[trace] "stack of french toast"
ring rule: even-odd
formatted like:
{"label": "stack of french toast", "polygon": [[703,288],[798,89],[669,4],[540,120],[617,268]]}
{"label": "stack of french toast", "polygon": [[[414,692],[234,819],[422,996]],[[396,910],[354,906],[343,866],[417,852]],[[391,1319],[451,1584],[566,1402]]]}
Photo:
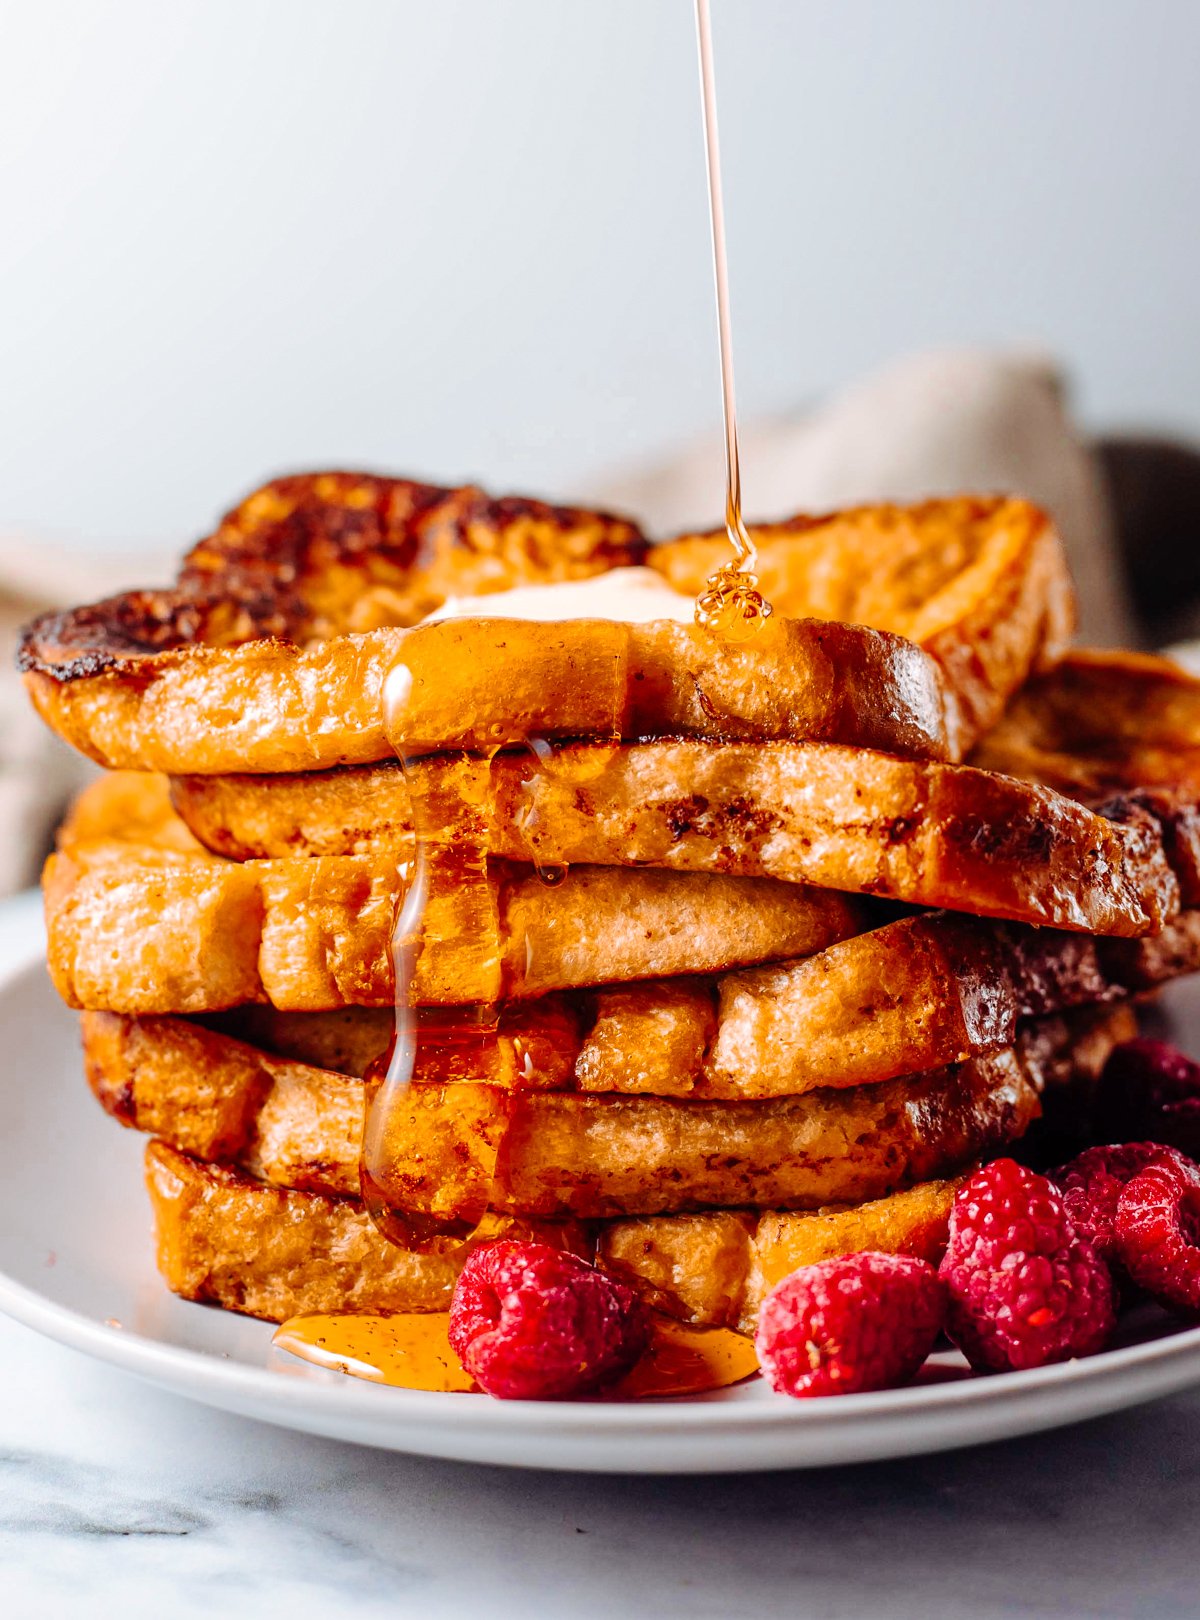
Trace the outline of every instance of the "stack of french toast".
{"label": "stack of french toast", "polygon": [[1200,964],[1200,685],[1163,659],[1071,651],[1072,591],[1052,522],[1021,499],[965,497],[756,527],[759,585],[775,612],[749,641],[728,641],[693,622],[692,601],[726,554],[721,534],[651,544],[624,518],[366,475],[323,474],[282,479],[251,495],[188,555],[173,590],[134,592],[32,623],[19,656],[33,702],[57,732],[107,769],[75,805],[44,875],[50,973],[67,1004],[81,1010],[87,1080],[113,1119],[150,1134],[146,1163],[162,1276],[177,1294],[278,1321],[300,1313],[440,1311],[471,1244],[514,1231],[591,1255],[671,1316],[750,1331],[765,1291],[799,1265],[864,1248],[938,1259],[955,1188],[978,1163],[1014,1147],[1044,1112],[1083,1125],[1090,1089],[1113,1047],[1135,1034],[1133,1003]]}

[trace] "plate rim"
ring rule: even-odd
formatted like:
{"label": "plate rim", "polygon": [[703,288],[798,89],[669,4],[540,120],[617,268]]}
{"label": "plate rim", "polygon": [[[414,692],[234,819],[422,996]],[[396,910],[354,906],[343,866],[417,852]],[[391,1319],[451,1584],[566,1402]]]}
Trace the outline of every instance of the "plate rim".
{"label": "plate rim", "polygon": [[[1118,1402],[1123,1409],[1200,1382],[1200,1329],[1199,1325],[1087,1357],[1025,1371],[933,1381],[900,1389],[797,1401],[765,1391],[763,1400],[741,1401],[716,1395],[640,1401],[501,1401],[479,1396],[470,1401],[470,1428],[488,1439],[505,1436],[602,1443],[624,1434],[653,1438],[726,1440],[782,1431],[852,1431],[883,1421],[922,1417],[934,1424],[975,1408],[1000,1408],[1063,1391],[1120,1383],[1126,1375],[1150,1374],[1150,1386]],[[467,1397],[385,1387],[349,1378],[330,1385],[282,1376],[268,1365],[255,1366],[203,1349],[170,1344],[149,1335],[107,1325],[0,1270],[0,1313],[56,1342],[213,1407],[245,1411],[249,1402],[260,1419],[305,1429],[304,1416],[331,1425],[377,1423],[382,1432],[376,1444],[387,1444],[387,1432],[409,1423],[427,1432],[454,1429],[446,1421]],[[40,930],[0,967],[0,996],[11,992],[22,979],[46,973]],[[6,900],[0,914],[13,915],[18,907]],[[948,1449],[945,1438],[923,1450]],[[748,1460],[745,1469],[772,1465]],[[403,1449],[422,1451],[419,1441]]]}

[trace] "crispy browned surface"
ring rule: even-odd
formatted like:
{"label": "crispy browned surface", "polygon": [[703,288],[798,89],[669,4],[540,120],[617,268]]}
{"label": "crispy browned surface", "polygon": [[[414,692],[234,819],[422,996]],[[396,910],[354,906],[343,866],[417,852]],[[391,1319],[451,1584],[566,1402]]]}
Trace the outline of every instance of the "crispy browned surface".
{"label": "crispy browned surface", "polygon": [[[965,500],[865,509],[824,520],[799,519],[764,532],[764,565],[777,580],[776,617],[750,647],[730,647],[690,626],[459,621],[403,632],[447,594],[483,593],[521,581],[577,577],[641,558],[641,540],[622,520],[392,481],[331,474],[283,481],[251,496],[189,560],[174,593],[137,593],[33,623],[19,653],[31,696],[50,725],[102,764],[177,772],[294,771],[390,757],[382,710],[383,680],[402,661],[413,678],[401,731],[408,749],[578,734],[814,737],[921,756],[958,758],[1039,658],[1060,646],[1070,614],[1070,594],[1057,538],[1041,512],[1015,500]],[[664,574],[689,581],[712,543],[686,540],[653,553]]]}
{"label": "crispy browned surface", "polygon": [[[408,1253],[384,1241],[356,1200],[314,1196],[258,1183],[227,1167],[200,1163],[161,1142],[150,1142],[146,1156],[146,1178],[154,1215],[159,1269],[169,1288],[187,1298],[279,1322],[297,1313],[334,1311],[423,1312],[447,1309],[454,1283],[467,1251],[456,1256]],[[480,1236],[517,1235],[564,1244],[583,1254],[590,1248],[581,1230],[570,1225],[549,1227],[497,1219]]]}
{"label": "crispy browned surface", "polygon": [[[867,1088],[745,1103],[698,1102],[658,1097],[504,1092],[466,1082],[447,1088],[415,1086],[389,1117],[384,1156],[375,1179],[396,1207],[457,1220],[490,1194],[492,1208],[546,1218],[589,1217],[746,1205],[810,1208],[832,1201],[860,1201],[953,1169],[1019,1137],[1038,1112],[1036,1093],[1010,1052],[928,1075]],[[489,1146],[499,1135],[503,1143],[493,1182]]]}
{"label": "crispy browned surface", "polygon": [[493,498],[474,486],[443,488],[403,479],[344,471],[285,476],[253,492],[184,558],[174,590],[128,593],[88,607],[46,615],[29,627],[20,662],[65,684],[107,674],[143,679],[186,662],[205,649],[225,649],[265,639],[301,645],[333,637],[413,624],[453,595],[485,594],[523,584],[578,579],[644,560],[646,543],[635,522],[609,514],[556,506],[522,497]]}
{"label": "crispy browned surface", "polygon": [[[1020,1136],[1038,1110],[1037,1093],[1049,1073],[1075,1061],[1076,1042],[1086,1033],[1087,1062],[1104,1053],[1103,1030],[1119,1026],[1087,1014],[1030,1028],[1014,1048],[967,1063],[871,1086],[756,1102],[718,1103],[654,1097],[506,1091],[468,1081],[449,1087],[414,1085],[388,1118],[378,1178],[399,1206],[457,1217],[497,1170],[490,1201],[495,1209],[554,1219],[746,1205],[809,1208],[830,1202],[859,1202],[954,1169]],[[111,1114],[200,1158],[229,1160],[273,1184],[343,1195],[356,1193],[364,1104],[362,1081],[273,1056],[208,1029],[171,1018],[138,1020],[91,1013],[83,1020],[87,1071],[94,1092]],[[486,1146],[500,1135],[504,1140],[498,1163]]]}
{"label": "crispy browned surface", "polygon": [[733,973],[719,981],[714,1032],[697,1078],[695,1095],[741,1095],[752,1084],[757,1095],[803,1090],[812,1085],[856,1085],[932,1068],[1013,1043],[1021,1019],[1117,1001],[1200,967],[1200,911],[1184,912],[1162,935],[1138,941],[1097,939],[1076,934],[989,924],[944,913],[902,919],[830,947],[807,960]]}
{"label": "crispy browned surface", "polygon": [[[89,787],[68,821],[43,877],[50,972],[69,1005],[130,1012],[205,1012],[261,1000],[291,1010],[389,1005],[395,997],[390,940],[405,886],[392,854],[238,863],[183,848],[167,809],[160,837],[147,808],[134,841],[101,835],[109,809],[123,815],[130,781],[114,772]],[[858,930],[862,913],[846,898],[776,881],[578,866],[556,885],[546,885],[532,870],[498,863],[461,872],[427,910],[411,993],[418,1003],[488,1001],[574,986],[721,968],[805,954]],[[147,778],[148,790],[165,804],[163,785]]]}
{"label": "crispy browned surface", "polygon": [[[1099,812],[1044,787],[971,767],[939,765],[821,743],[719,744],[688,739],[605,750],[566,748],[536,767],[526,755],[498,757],[472,811],[472,832],[497,854],[547,864],[587,862],[761,876],[1093,933],[1135,935],[1158,929],[1185,901],[1200,899],[1200,834],[1194,792],[1163,799],[1130,793]],[[206,845],[231,856],[407,847],[408,792],[397,765],[377,766],[320,775],[177,779],[173,790],[179,811]],[[431,757],[413,772],[415,787],[438,812],[433,824],[451,826],[461,810],[461,762]]]}
{"label": "crispy browned surface", "polygon": [[[884,504],[818,519],[803,516],[754,528],[761,588],[778,612],[878,626],[908,638],[930,651],[946,671],[967,731],[977,736],[991,725],[1032,668],[1051,661],[1065,648],[1073,628],[1074,596],[1061,545],[1044,515],[1023,501],[965,496],[901,507]],[[648,559],[678,590],[695,593],[728,552],[724,534],[712,534],[653,549]]]}
{"label": "crispy browned surface", "polygon": [[[436,1255],[414,1255],[395,1249],[374,1230],[358,1201],[268,1187],[224,1166],[201,1163],[157,1141],[147,1148],[146,1172],[155,1221],[160,1269],[169,1288],[184,1296],[279,1322],[293,1315],[338,1311],[420,1311],[446,1309],[459,1261]],[[688,1320],[753,1329],[753,1312],[768,1281],[805,1262],[866,1247],[936,1257],[954,1182],[933,1182],[860,1207],[838,1208],[809,1213],[736,1211],[618,1221],[599,1241],[599,1254],[659,1308]],[[565,1237],[583,1253],[581,1234],[537,1229],[542,1240]]]}
{"label": "crispy browned surface", "polygon": [[[1200,964],[1200,915],[1189,909],[1157,936],[1128,942],[986,923],[948,914],[902,919],[870,932],[839,896],[830,893],[792,919],[791,946],[812,957],[708,979],[635,984],[604,992],[575,1010],[565,1031],[557,1007],[535,999],[516,1027],[527,1053],[538,1039],[556,1061],[567,1050],[574,1084],[582,1089],[640,1091],[714,1098],[796,1093],[817,1086],[858,1084],[934,1067],[1012,1043],[1018,1019],[1124,996],[1193,970]],[[161,851],[132,861],[119,843],[88,845],[95,869],[84,872],[74,851],[78,831],[93,840],[106,829],[106,807],[124,814],[130,781],[157,805],[175,837],[161,779],[113,774],[84,794],[64,834],[67,853],[47,871],[50,962],[69,999],[90,1006],[133,1012],[213,1011],[268,996],[287,1009],[342,1007],[359,1000],[390,1007],[392,996],[387,940],[394,908],[394,866],[383,869],[387,902],[355,897],[347,875],[376,867],[344,859],[237,864]],[[537,906],[553,939],[528,966],[540,973],[574,961],[582,977],[594,977],[606,961],[617,965],[620,934],[603,934],[603,956],[589,945],[598,929],[590,886],[583,887],[583,913],[591,928],[565,950],[560,902],[580,874],[555,889],[531,880],[526,911],[512,910],[525,938],[542,938],[528,908]],[[727,952],[737,913],[704,909],[700,938]],[[263,911],[260,871],[274,873],[267,895],[284,893],[281,874],[300,873],[296,899],[276,914]],[[688,918],[672,914],[663,947],[697,956]],[[158,839],[151,805],[135,793],[137,849]],[[655,875],[612,873],[613,905],[630,923],[628,880]],[[625,966],[655,944],[631,927]],[[527,967],[525,951],[509,949],[514,973]],[[556,1086],[566,1084],[557,1067],[537,1064]],[[765,913],[755,907],[750,923],[760,929]],[[742,928],[737,943],[761,937]],[[312,1044],[294,1055],[313,1058]]]}
{"label": "crispy browned surface", "polygon": [[1200,791],[1200,682],[1171,660],[1140,654],[1075,651],[1015,695],[1002,719],[977,747],[973,761],[985,768],[1016,774],[1081,798],[1095,800],[1136,787]]}
{"label": "crispy browned surface", "polygon": [[[758,851],[746,838],[746,827],[765,833],[769,861],[785,865],[792,845],[820,829],[792,789],[810,774],[819,782],[824,750],[791,748],[776,751],[776,762],[757,749],[758,770],[747,772],[745,749],[676,748],[659,745],[620,748],[562,746],[536,764],[531,753],[501,754],[492,763],[485,790],[490,846],[509,858],[618,858],[623,838],[636,853],[639,828],[646,838],[644,805],[653,802],[673,833],[703,831],[740,869],[761,870]],[[1001,721],[976,749],[971,763],[1094,803],[1119,795],[1148,804],[1167,828],[1180,871],[1197,887],[1195,818],[1200,788],[1200,682],[1169,661],[1136,654],[1074,652],[1018,693]],[[171,794],[182,817],[206,847],[235,859],[289,855],[361,853],[383,847],[408,849],[413,835],[410,791],[396,763],[269,777],[243,774],[175,779]],[[450,819],[455,815],[454,783],[462,768],[442,757],[414,767],[421,790]],[[857,819],[869,808],[861,796],[868,783],[858,782]],[[879,827],[887,829],[887,806],[879,806]],[[690,843],[675,858],[690,860]]]}
{"label": "crispy browned surface", "polygon": [[[256,641],[225,649],[197,648],[137,680],[116,672],[64,682],[33,668],[25,682],[43,718],[66,739],[103,765],[182,772],[294,772],[392,757],[397,740],[408,751],[521,742],[528,737],[688,734],[724,736],[834,737],[849,743],[938,758],[960,753],[970,740],[956,719],[940,669],[919,647],[868,628],[773,619],[750,648],[727,645],[694,627],[665,621],[638,626],[588,619],[553,626],[500,619],[444,621],[410,631],[380,630],[299,648],[283,641]],[[391,741],[384,724],[383,683],[401,661],[412,676],[400,731]]]}
{"label": "crispy browned surface", "polygon": [[613,1220],[598,1231],[597,1258],[607,1268],[637,1288],[650,1304],[668,1314],[703,1325],[733,1327],[752,1334],[763,1297],[775,1283],[801,1266],[865,1250],[910,1255],[937,1264],[945,1248],[949,1212],[958,1180],[931,1181],[860,1205],[835,1206],[811,1212],[779,1211],[719,1211]]}
{"label": "crispy browned surface", "polygon": [[[1183,913],[1163,934],[1139,941],[1099,940],[1075,934],[983,923],[944,913],[901,919],[800,960],[723,975],[637,983],[590,992],[540,998],[502,1008],[495,1042],[470,1045],[422,1043],[416,1077],[426,1081],[466,1078],[517,1088],[732,1100],[797,1095],[819,1088],[842,1089],[927,1070],[1013,1045],[1022,1021],[1092,1006],[1109,1007],[1200,967],[1200,910]],[[284,1014],[262,1007],[236,1009],[219,1022],[226,1033],[293,1060],[358,1076],[387,1045],[392,1033],[391,1011],[354,1009],[334,1014]]]}

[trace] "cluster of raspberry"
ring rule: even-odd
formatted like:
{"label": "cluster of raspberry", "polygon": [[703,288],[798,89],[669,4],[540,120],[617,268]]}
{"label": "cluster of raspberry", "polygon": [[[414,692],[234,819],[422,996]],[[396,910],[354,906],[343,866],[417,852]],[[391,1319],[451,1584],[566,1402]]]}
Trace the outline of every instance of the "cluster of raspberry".
{"label": "cluster of raspberry", "polygon": [[[973,1371],[1003,1373],[1095,1354],[1111,1340],[1122,1304],[1148,1298],[1187,1320],[1200,1317],[1200,1165],[1181,1148],[1200,1148],[1200,1066],[1166,1043],[1139,1038],[1114,1051],[1102,1081],[1103,1120],[1116,1141],[1090,1147],[1046,1175],[1004,1157],[980,1169],[957,1190],[950,1216],[948,1245],[939,1266],[905,1255],[863,1251],[801,1267],[777,1284],[761,1305],[756,1344],[761,1369],[776,1391],[799,1398],[894,1388],[915,1378],[943,1333],[960,1348]],[[505,1241],[476,1250],[459,1278],[451,1310],[450,1339],[464,1366],[483,1389],[500,1398],[560,1398],[593,1393],[627,1374],[649,1341],[646,1311],[635,1292],[576,1257],[537,1243]],[[1124,1139],[1147,1128],[1173,1141]]]}

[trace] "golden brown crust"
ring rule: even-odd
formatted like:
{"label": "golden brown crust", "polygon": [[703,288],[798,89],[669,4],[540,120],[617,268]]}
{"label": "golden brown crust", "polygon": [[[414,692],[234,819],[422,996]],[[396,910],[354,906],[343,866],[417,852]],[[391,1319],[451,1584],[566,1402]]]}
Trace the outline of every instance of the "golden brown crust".
{"label": "golden brown crust", "polygon": [[972,761],[983,768],[1017,775],[1091,802],[1134,788],[1177,790],[1194,795],[1200,792],[1200,681],[1171,660],[1143,654],[1076,650],[1016,694],[998,725],[979,743]]}
{"label": "golden brown crust", "polygon": [[[1110,1008],[1200,966],[1200,911],[1191,911],[1149,940],[1117,941],[976,922],[944,913],[901,919],[796,961],[709,978],[662,980],[530,1000],[502,1008],[494,1042],[470,1045],[469,1067],[455,1062],[457,1043],[421,1045],[416,1078],[429,1082],[470,1078],[512,1088],[667,1096],[730,1101],[803,1094],[817,1088],[846,1089],[957,1062],[1014,1044],[1022,1021],[1089,1007]],[[218,1021],[224,1032],[292,1060],[359,1076],[393,1034],[388,1014],[359,1008],[336,1014],[280,1014],[269,1008],[240,1008]]]}
{"label": "golden brown crust", "polygon": [[769,1289],[797,1268],[863,1250],[909,1255],[936,1265],[945,1249],[950,1208],[960,1179],[930,1181],[864,1204],[834,1206],[815,1211],[713,1211],[694,1214],[616,1219],[598,1230],[597,1261],[634,1287],[655,1308],[698,1325],[736,1328],[750,1335],[755,1330],[758,1308]]}
{"label": "golden brown crust", "polygon": [[[272,1188],[223,1166],[202,1163],[158,1142],[147,1147],[146,1175],[155,1219],[160,1270],[169,1288],[186,1298],[213,1303],[278,1322],[294,1315],[342,1311],[378,1312],[445,1310],[459,1261],[438,1255],[412,1255],[396,1249],[374,1230],[358,1201]],[[599,1255],[661,1310],[702,1324],[752,1327],[765,1279],[815,1259],[868,1247],[935,1259],[954,1182],[933,1182],[867,1205],[808,1213],[731,1211],[617,1221],[610,1241],[601,1228]],[[546,1229],[533,1234],[545,1240],[557,1236],[584,1253],[583,1236]]]}
{"label": "golden brown crust", "polygon": [[[32,698],[50,725],[90,756],[109,766],[203,773],[292,771],[371,761],[391,754],[382,714],[383,683],[398,660],[412,667],[413,691],[403,735],[411,748],[590,733],[822,738],[920,756],[957,758],[1039,659],[1059,645],[1070,600],[1058,541],[1043,515],[1020,501],[965,500],[868,509],[764,530],[764,563],[780,574],[776,617],[750,648],[735,649],[683,625],[621,626],[594,621],[554,627],[468,620],[403,632],[448,593],[483,593],[521,581],[572,578],[642,559],[643,542],[629,524],[601,515],[350,475],[333,474],[283,481],[255,494],[191,555],[174,593],[139,593],[34,622],[19,655]],[[651,560],[669,576],[689,580],[710,542],[685,540],[656,549]],[[873,545],[869,576],[859,542]]]}
{"label": "golden brown crust", "polygon": [[[839,890],[1094,933],[1135,935],[1156,930],[1184,904],[1200,899],[1200,825],[1194,796],[1129,794],[1097,811],[1034,783],[967,766],[943,765],[821,743],[721,744],[691,740],[654,742],[605,751],[567,747],[536,767],[523,755],[496,758],[481,800],[485,846],[498,854],[548,865],[582,861],[779,878]],[[176,780],[174,802],[199,838],[227,854],[407,847],[408,791],[397,766],[381,766],[320,776]],[[415,768],[412,781],[451,818],[454,764],[432,757]]]}
{"label": "golden brown crust", "polygon": [[283,477],[253,492],[186,556],[172,591],[134,591],[70,611],[45,614],[28,627],[18,655],[19,667],[63,684],[108,675],[144,681],[206,649],[220,650],[264,638],[301,645],[385,625],[410,626],[453,594],[479,594],[523,583],[572,579],[643,561],[647,543],[634,523],[624,518],[517,497],[492,498],[474,486],[449,488],[363,473],[327,472]]}
{"label": "golden brown crust", "polygon": [[[667,865],[788,876],[1037,920],[1037,890],[1049,888],[1058,907],[1073,887],[1088,906],[1085,872],[1089,859],[1108,880],[1115,848],[1088,839],[1097,822],[1046,789],[1099,806],[1105,821],[1152,827],[1189,906],[1200,897],[1200,683],[1166,660],[1130,654],[1075,652],[1019,694],[1002,722],[976,751],[972,768],[949,768],[812,745],[726,746],[670,742],[614,749],[558,747],[535,768],[526,756],[499,755],[486,782],[487,826],[478,830],[498,854],[546,860],[646,860]],[[300,852],[335,853],[404,846],[411,837],[409,792],[396,766],[378,766],[272,778],[240,776],[176,779],[173,798],[196,835],[210,847],[235,858]],[[417,765],[413,779],[451,818],[453,769],[441,759]],[[1073,842],[1083,851],[1077,872],[1063,869]],[[1126,849],[1139,841],[1128,826],[1117,840]],[[1063,913],[1042,909],[1041,920],[1064,921]]]}
{"label": "golden brown crust", "polygon": [[[1090,803],[1147,788],[1200,796],[1200,682],[1169,660],[1139,654],[1075,650],[1023,688],[971,757],[972,766],[1036,783]],[[177,809],[206,847],[235,859],[289,855],[362,853],[380,847],[407,847],[412,835],[410,790],[394,760],[276,777],[243,773],[175,778],[171,791]],[[685,830],[696,820],[703,794],[671,767],[672,754],[660,748],[571,747],[559,746],[538,763],[527,751],[494,759],[489,783],[491,835],[496,852],[514,858],[548,838],[547,850],[584,847],[581,819],[629,815],[648,791],[668,803],[675,798],[675,817]],[[717,785],[719,805],[732,800],[741,782],[746,754],[694,747],[679,757],[705,760],[705,782]],[[448,770],[444,758],[412,767],[422,782]],[[743,816],[753,820],[756,803],[744,793]],[[520,832],[512,825],[518,810],[524,812]]]}
{"label": "golden brown crust", "polygon": [[[556,1219],[747,1205],[802,1208],[879,1197],[903,1185],[938,1176],[1019,1137],[1038,1112],[1037,1094],[1052,1063],[1071,1062],[1076,1034],[1097,1022],[1086,1014],[1032,1029],[1014,1049],[926,1074],[859,1088],[752,1102],[697,1102],[670,1098],[540,1092],[514,1094],[469,1081],[447,1088],[415,1084],[387,1123],[382,1151],[388,1190],[400,1205],[457,1217],[496,1165],[490,1200],[496,1210]],[[357,1192],[364,1103],[362,1081],[279,1058],[213,1031],[175,1019],[123,1019],[88,1013],[83,1026],[89,1082],[107,1110],[127,1124],[153,1131],[198,1158],[231,1160],[265,1182],[346,1196]],[[499,1128],[505,1139],[499,1162],[482,1147]]]}
{"label": "golden brown crust", "polygon": [[[1127,941],[1000,925],[947,914],[904,919],[864,933],[870,920],[842,895],[778,885],[687,891],[677,874],[577,870],[555,889],[531,878],[503,891],[508,934],[489,959],[477,950],[465,964],[477,976],[491,964],[506,980],[550,988],[563,980],[644,974],[652,959],[665,974],[738,950],[804,958],[707,980],[632,985],[600,994],[570,1042],[538,1000],[521,1017],[526,1050],[550,1016],[546,1035],[557,1052],[569,1044],[576,1083],[586,1090],[626,1089],[717,1098],[797,1092],[815,1085],[859,1084],[954,1061],[1012,1042],[1018,1019],[1133,993],[1194,969],[1200,956],[1200,913],[1186,910],[1158,935]],[[185,837],[169,810],[162,780],[111,775],[86,791],[64,833],[64,851],[46,870],[51,969],[69,1001],[129,1013],[205,1012],[266,998],[291,1010],[392,1004],[388,942],[396,901],[395,862],[340,858],[236,864],[174,849]],[[134,817],[132,849],[103,839],[111,814]],[[452,953],[434,951],[429,968],[445,989],[456,962]],[[661,899],[661,938],[644,936]],[[453,902],[460,920],[467,900],[456,890]],[[689,922],[679,921],[684,903],[694,903]]]}
{"label": "golden brown crust", "polygon": [[[108,807],[125,812],[129,780],[112,773],[86,790],[43,874],[49,971],[69,1005],[128,1012],[207,1012],[261,1000],[292,1010],[391,1005],[395,995],[391,940],[406,885],[392,855],[233,863],[181,845],[167,807],[158,832],[148,809],[133,843],[101,836]],[[418,1004],[493,1001],[579,985],[696,972],[807,954],[862,927],[862,910],[845,897],[772,880],[576,866],[558,884],[546,885],[532,869],[498,862],[461,872],[456,883],[431,902],[415,963],[412,993]],[[163,785],[147,784],[165,806]]]}
{"label": "golden brown crust", "polygon": [[183,772],[294,772],[394,757],[395,740],[385,725],[383,690],[401,661],[412,677],[399,735],[407,752],[520,743],[532,738],[588,735],[829,736],[906,755],[947,757],[965,746],[938,666],[916,646],[867,628],[773,619],[750,648],[723,644],[697,628],[665,621],[640,626],[583,619],[559,625],[466,619],[435,623],[410,631],[378,630],[303,647],[280,641],[254,641],[227,649],[204,648],[141,681],[113,674],[63,685],[34,670],[24,678],[35,704],[53,729],[102,765]]}
{"label": "golden brown crust", "polygon": [[[509,1095],[466,1082],[451,1089],[448,1118],[441,1088],[414,1087],[390,1118],[377,1182],[396,1207],[458,1221],[490,1194],[491,1208],[551,1219],[750,1205],[801,1208],[878,1197],[911,1182],[949,1173],[966,1162],[1020,1138],[1038,1112],[1037,1095],[1012,1054],[999,1054],[930,1075],[886,1082],[879,1086],[752,1102],[695,1102],[668,1098],[539,1093]],[[500,1129],[503,1145],[495,1179],[490,1174],[489,1147]]]}
{"label": "golden brown crust", "polygon": [[[351,858],[220,865],[200,858],[132,856],[126,850],[97,847],[50,857],[43,879],[50,974],[67,1005],[131,1012],[207,1012],[261,1000],[288,1010],[390,1006],[396,993],[390,943],[403,889],[394,867]],[[476,924],[444,942],[422,942],[411,994],[420,1005],[497,1001],[578,985],[720,970],[743,963],[801,956],[855,930],[859,920],[840,896],[809,895],[797,885],[713,876],[578,867],[551,889],[534,876],[494,869],[480,888]]]}
{"label": "golden brown crust", "polygon": [[732,973],[719,981],[714,1034],[697,1077],[694,1094],[720,1096],[801,1092],[813,1085],[859,1085],[932,1068],[1012,1044],[1022,1020],[1118,1002],[1200,967],[1200,910],[1183,913],[1163,934],[1144,940],[1105,940],[1067,933],[990,924],[944,913],[905,918],[832,946],[806,960]]}
{"label": "golden brown crust", "polygon": [[[761,588],[778,612],[875,626],[911,639],[932,654],[947,673],[966,732],[976,737],[990,727],[1031,670],[1051,663],[1066,648],[1074,628],[1074,595],[1061,544],[1046,515],[1023,500],[968,495],[899,506],[885,503],[818,518],[803,516],[754,527]],[[695,594],[728,553],[723,532],[655,547],[647,559],[679,590]]]}
{"label": "golden brown crust", "polygon": [[[455,1280],[469,1250],[453,1255],[408,1253],[384,1241],[357,1200],[314,1196],[263,1184],[223,1165],[203,1164],[163,1143],[152,1140],[146,1151],[146,1181],[154,1214],[158,1267],[169,1289],[184,1297],[279,1322],[294,1314],[335,1311],[426,1312],[448,1309]],[[532,1237],[588,1253],[590,1246],[582,1230],[568,1224],[550,1227],[498,1218],[480,1235]]]}

